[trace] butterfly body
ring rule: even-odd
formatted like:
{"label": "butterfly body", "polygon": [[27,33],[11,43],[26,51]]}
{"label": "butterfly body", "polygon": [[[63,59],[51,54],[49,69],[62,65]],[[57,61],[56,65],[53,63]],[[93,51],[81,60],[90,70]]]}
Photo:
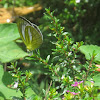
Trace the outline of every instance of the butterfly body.
{"label": "butterfly body", "polygon": [[36,25],[32,23],[26,19],[22,17],[19,17],[17,23],[18,29],[21,37],[28,50],[31,51],[36,49],[39,48],[40,44],[41,45],[43,41],[43,36],[41,32],[37,26],[38,25]]}

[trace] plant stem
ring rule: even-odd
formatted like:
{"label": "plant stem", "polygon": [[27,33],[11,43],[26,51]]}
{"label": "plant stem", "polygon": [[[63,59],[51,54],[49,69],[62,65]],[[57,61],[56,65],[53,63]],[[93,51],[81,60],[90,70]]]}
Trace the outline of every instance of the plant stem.
{"label": "plant stem", "polygon": [[87,79],[89,72],[91,66],[92,68],[92,62],[94,58],[94,56],[92,56],[92,58],[89,64],[89,67],[87,71],[85,79],[83,83],[84,84]]}

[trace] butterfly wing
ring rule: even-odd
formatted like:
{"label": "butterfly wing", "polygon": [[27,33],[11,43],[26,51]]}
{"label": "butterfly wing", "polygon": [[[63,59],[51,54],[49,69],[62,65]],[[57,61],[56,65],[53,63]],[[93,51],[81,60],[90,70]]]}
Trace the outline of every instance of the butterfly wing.
{"label": "butterfly wing", "polygon": [[[43,40],[43,39],[41,35],[36,29],[31,26],[27,26],[25,29],[25,36],[27,36],[26,34],[30,35],[29,36],[29,37],[26,41],[28,42],[26,43],[30,43],[27,45],[27,49],[32,50],[33,50],[37,48],[42,44]],[[26,38],[27,38],[28,37],[26,37]]]}
{"label": "butterfly wing", "polygon": [[22,17],[21,17],[19,18],[18,19],[17,24],[20,35],[27,48],[27,49],[32,50],[36,49],[37,48],[41,45],[43,41],[43,37],[41,32],[38,27],[34,24],[33,24],[29,21],[26,19]]}
{"label": "butterfly wing", "polygon": [[[26,26],[30,26],[29,23],[28,23],[22,19],[20,18],[18,18],[17,23],[18,28],[19,32],[20,35],[22,39],[25,44],[26,45],[27,45],[25,35],[25,30]],[[27,38],[29,38],[28,36]]]}

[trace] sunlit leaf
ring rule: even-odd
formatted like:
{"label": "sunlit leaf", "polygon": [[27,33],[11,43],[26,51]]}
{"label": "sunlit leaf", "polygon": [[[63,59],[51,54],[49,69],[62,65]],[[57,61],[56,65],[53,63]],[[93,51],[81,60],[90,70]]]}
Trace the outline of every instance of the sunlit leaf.
{"label": "sunlit leaf", "polygon": [[17,26],[17,25],[13,23],[11,24],[0,24],[0,44],[7,43],[17,39],[20,38],[20,37]]}
{"label": "sunlit leaf", "polygon": [[4,45],[3,43],[2,46],[0,42],[0,62],[5,63],[5,62],[9,62],[16,59],[22,58],[29,55],[27,54],[29,53],[24,52],[15,42],[10,42]]}
{"label": "sunlit leaf", "polygon": [[19,34],[18,29],[16,24],[0,24],[0,62],[5,63],[5,62],[9,62],[16,59],[22,58],[28,55],[28,54],[19,47],[19,45],[18,45],[13,41],[19,38],[20,37]]}
{"label": "sunlit leaf", "polygon": [[95,53],[95,59],[94,57],[95,61],[96,62],[100,62],[100,47],[96,45],[82,45],[84,46],[80,46],[79,50],[84,54],[87,60],[91,60],[92,57]]}
{"label": "sunlit leaf", "polygon": [[98,74],[93,77],[94,82],[94,86],[100,86],[100,74]]}

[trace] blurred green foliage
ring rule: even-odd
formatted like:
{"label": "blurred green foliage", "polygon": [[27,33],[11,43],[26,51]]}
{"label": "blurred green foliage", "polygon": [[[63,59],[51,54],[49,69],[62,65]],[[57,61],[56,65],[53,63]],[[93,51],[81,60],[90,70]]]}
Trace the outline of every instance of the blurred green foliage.
{"label": "blurred green foliage", "polygon": [[89,60],[90,60],[93,55],[95,55],[95,59],[94,57],[95,64],[96,63],[100,64],[100,47],[96,45],[84,45],[79,48],[82,53],[84,54],[86,59]]}
{"label": "blurred green foliage", "polygon": [[0,3],[1,4],[0,7],[5,7],[6,8],[16,6],[21,6],[19,7],[24,6],[34,6],[32,5],[39,2],[36,0],[32,1],[34,0],[27,0],[29,1],[23,0],[1,0]]}
{"label": "blurred green foliage", "polygon": [[52,0],[48,2],[46,7],[50,7],[51,11],[55,11],[56,17],[61,20],[60,21],[65,28],[65,31],[67,31],[71,33],[72,37],[74,40],[75,41],[85,41],[85,43],[91,44],[95,44],[100,45],[100,38],[99,40],[100,33],[99,35],[100,31],[100,27],[99,29],[100,24],[99,21],[100,21],[99,17],[100,17],[99,7],[100,3],[99,0],[83,0],[85,1],[79,0],[81,2],[77,3],[76,4],[75,0],[56,0],[54,1]]}

